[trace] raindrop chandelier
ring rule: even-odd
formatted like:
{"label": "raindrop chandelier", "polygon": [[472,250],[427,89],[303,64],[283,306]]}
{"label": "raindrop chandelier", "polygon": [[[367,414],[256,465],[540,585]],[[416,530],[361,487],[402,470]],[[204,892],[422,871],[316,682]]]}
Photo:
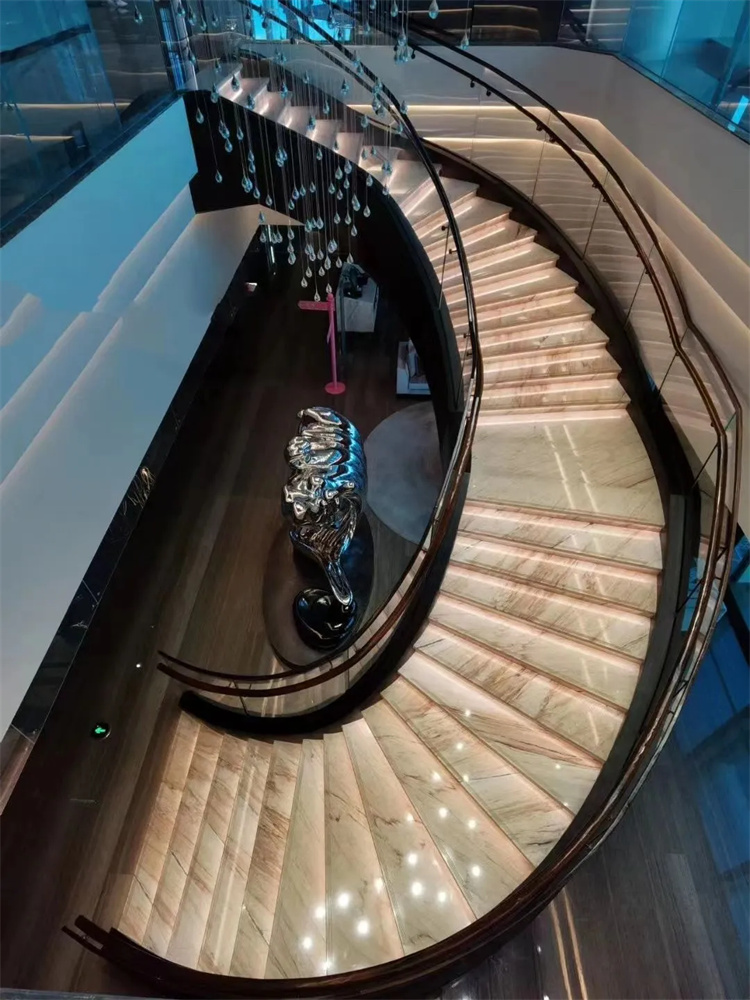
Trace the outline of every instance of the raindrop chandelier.
{"label": "raindrop chandelier", "polygon": [[[223,186],[238,180],[245,199],[259,204],[260,239],[275,259],[297,267],[301,287],[313,289],[315,301],[332,292],[331,273],[353,261],[358,218],[371,216],[370,200],[374,185],[387,197],[392,179],[392,162],[408,131],[407,104],[396,100],[360,60],[356,46],[392,40],[395,63],[407,63],[417,55],[409,43],[409,0],[343,0],[327,4],[327,15],[321,21],[320,4],[307,0],[180,0],[175,6],[177,37],[184,39],[189,89],[196,92],[194,123],[207,131],[211,156],[212,183]],[[439,16],[438,0],[431,0],[427,13],[432,21]],[[142,24],[142,12],[134,3],[134,19]]]}

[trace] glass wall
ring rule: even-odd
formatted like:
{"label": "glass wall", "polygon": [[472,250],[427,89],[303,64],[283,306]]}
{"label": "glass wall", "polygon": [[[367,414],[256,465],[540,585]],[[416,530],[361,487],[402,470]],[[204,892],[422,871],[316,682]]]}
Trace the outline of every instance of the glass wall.
{"label": "glass wall", "polygon": [[718,120],[746,139],[750,131],[750,41],[748,30],[750,7],[748,0],[599,0],[566,0],[560,26],[559,42],[611,52]]}
{"label": "glass wall", "polygon": [[173,98],[175,87],[181,85],[179,60],[174,57],[178,31],[170,2],[136,3],[123,0],[5,0],[0,5],[0,228],[5,241],[101,159]]}

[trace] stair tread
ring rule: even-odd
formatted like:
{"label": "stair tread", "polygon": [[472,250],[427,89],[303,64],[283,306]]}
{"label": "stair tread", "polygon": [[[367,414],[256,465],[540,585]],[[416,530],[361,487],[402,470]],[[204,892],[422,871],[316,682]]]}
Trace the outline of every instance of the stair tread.
{"label": "stair tread", "polygon": [[324,920],[311,920],[311,915],[317,907],[325,905],[325,830],[323,741],[318,739],[307,739],[303,741],[292,812],[290,818],[283,863],[265,973],[266,978],[291,978],[315,976],[323,972],[326,959],[326,929]]}
{"label": "stair tread", "polygon": [[543,588],[536,583],[522,583],[516,580],[470,568],[451,561],[440,592],[482,608],[490,615],[495,612],[539,626],[605,650],[625,655],[637,660],[645,654],[651,629],[651,615],[593,603],[582,597]]}
{"label": "stair tread", "polygon": [[516,888],[529,872],[528,862],[500,828],[485,815],[479,813],[468,793],[387,703],[382,700],[363,711],[363,716],[407,795],[476,916],[485,914]]}
{"label": "stair tread", "polygon": [[[490,277],[504,278],[514,274],[527,274],[531,272],[554,268],[557,260],[557,255],[535,242],[527,242],[509,246],[503,244],[484,251],[480,254],[467,253],[472,282],[483,280]],[[451,264],[446,268],[443,283],[444,288],[450,287],[461,280],[461,271],[454,253]]]}
{"label": "stair tread", "polygon": [[459,564],[487,571],[498,572],[573,594],[653,614],[656,606],[658,582],[654,575],[620,567],[612,567],[587,560],[583,557],[564,555],[496,539],[479,539],[463,533],[460,527],[450,559]]}
{"label": "stair tread", "polygon": [[[446,215],[439,196],[437,190],[433,188],[432,196],[423,200],[419,205],[410,211],[408,217],[418,238],[422,239],[424,234],[438,228],[446,222]],[[465,201],[472,198],[478,187],[476,183],[441,176],[441,183],[444,191],[450,203],[454,215]]]}
{"label": "stair tread", "polygon": [[553,348],[580,345],[605,344],[609,341],[603,331],[591,320],[572,320],[538,330],[510,332],[498,331],[479,331],[483,357],[487,359],[497,356]]}
{"label": "stair tread", "polygon": [[490,651],[509,656],[521,663],[605,700],[616,707],[628,708],[640,674],[638,665],[631,659],[560,634],[554,633],[532,622],[498,614],[491,616],[476,606],[440,593],[429,619],[448,629],[468,642],[472,642]]}
{"label": "stair tread", "polygon": [[198,840],[222,741],[221,734],[202,727],[198,735],[164,865],[146,932],[143,939],[144,946],[160,955],[166,955],[179,912],[188,875]]}
{"label": "stair tread", "polygon": [[572,687],[561,679],[539,671],[500,652],[493,652],[466,640],[431,621],[420,636],[418,648],[420,653],[482,689],[489,695],[511,706],[549,731],[580,747],[601,761],[606,759],[624,718],[622,710],[599,700],[578,688]]}
{"label": "stair tread", "polygon": [[234,806],[245,761],[246,743],[226,734],[222,740],[199,835],[166,957],[179,964],[195,968],[198,962],[209,916],[212,897],[216,887]]}
{"label": "stair tread", "polygon": [[[591,756],[549,733],[503,703],[466,683],[463,679],[423,656],[417,651],[400,669],[400,674],[409,680],[471,732],[570,812],[575,813],[586,798],[599,772],[600,764]],[[466,772],[471,782],[472,776],[470,767]]]}
{"label": "stair tread", "polygon": [[[445,938],[466,926],[473,920],[472,912],[420,818],[414,814],[412,805],[364,719],[359,719],[343,727],[385,881],[392,901],[405,954],[409,954]],[[441,905],[434,903],[439,896]]]}
{"label": "stair tread", "polygon": [[278,894],[301,753],[300,745],[275,741],[261,809],[251,862],[251,872],[246,885],[229,972],[232,976],[260,978],[264,975]]}
{"label": "stair tread", "polygon": [[432,752],[462,783],[466,790],[496,822],[533,866],[539,864],[563,834],[571,819],[571,813],[485,744],[443,708],[405,677],[401,675],[383,691],[384,698],[402,717]]}
{"label": "stair tread", "polygon": [[249,741],[238,787],[234,809],[227,833],[225,848],[215,887],[199,962],[199,969],[228,976],[245,893],[271,759],[271,745],[260,741]]}
{"label": "stair tread", "polygon": [[326,971],[337,973],[394,960],[404,954],[396,922],[369,827],[344,733],[327,733],[324,737],[326,769],[325,781],[326,835],[326,900],[322,917],[328,925],[329,956],[335,956],[335,962]]}

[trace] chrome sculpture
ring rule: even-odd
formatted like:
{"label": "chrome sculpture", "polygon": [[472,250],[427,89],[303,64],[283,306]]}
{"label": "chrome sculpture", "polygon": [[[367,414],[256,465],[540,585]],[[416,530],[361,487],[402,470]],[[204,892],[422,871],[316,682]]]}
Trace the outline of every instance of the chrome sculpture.
{"label": "chrome sculpture", "polygon": [[367,488],[366,460],[359,432],[349,420],[334,410],[324,407],[311,407],[298,412],[299,422],[296,436],[291,439],[286,449],[286,458],[292,472],[283,490],[282,511],[291,521],[290,538],[296,550],[314,561],[324,572],[331,592],[309,587],[296,596],[294,610],[297,626],[305,642],[322,649],[332,648],[341,644],[355,625],[357,610],[354,594],[341,564],[341,559],[351,543],[365,503]]}

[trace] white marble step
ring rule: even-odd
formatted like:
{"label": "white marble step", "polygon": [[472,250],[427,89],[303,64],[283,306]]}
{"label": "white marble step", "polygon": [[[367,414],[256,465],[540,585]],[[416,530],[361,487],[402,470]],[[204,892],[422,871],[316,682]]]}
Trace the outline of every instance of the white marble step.
{"label": "white marble step", "polygon": [[199,722],[186,713],[181,713],[177,722],[168,757],[143,839],[124,909],[118,925],[120,930],[139,944],[143,942],[166,861],[200,728]]}
{"label": "white marble step", "polygon": [[[466,202],[454,213],[463,243],[468,252],[469,247],[496,233],[503,227],[512,231],[514,226],[518,230],[518,224],[510,221],[509,216],[510,211],[505,205],[476,196]],[[423,244],[429,256],[436,246],[444,243],[444,235],[438,227],[423,238]]]}
{"label": "white marble step", "polygon": [[[630,657],[596,648],[591,644],[564,637],[526,620],[489,614],[479,607],[452,598],[446,594],[439,595],[429,619],[467,641],[484,647],[491,653],[498,653],[599,698],[618,708],[628,708],[639,677],[639,664]],[[420,640],[415,645],[419,648]]]}
{"label": "white marble step", "polygon": [[557,414],[573,411],[580,416],[588,411],[591,415],[613,408],[622,409],[627,405],[628,399],[624,389],[614,376],[607,375],[582,379],[555,377],[511,384],[502,384],[485,387],[482,398],[480,420],[483,424],[491,424],[497,414],[511,413],[515,410],[524,413],[531,411],[538,414]]}
{"label": "white marble step", "polygon": [[624,410],[627,402],[597,402],[583,403],[579,401],[566,404],[532,405],[528,398],[524,398],[520,403],[514,406],[500,405],[495,400],[493,405],[483,408],[478,417],[478,426],[498,428],[502,425],[514,424],[564,423],[589,417]]}
{"label": "white marble step", "polygon": [[[583,803],[599,773],[600,763],[582,750],[542,729],[518,712],[465,681],[457,675],[417,652],[398,671],[494,751],[571,813],[575,813]],[[467,770],[467,780],[472,781],[471,770]]]}
{"label": "white marble step", "polygon": [[[573,292],[577,285],[577,281],[558,268],[551,267],[539,272],[503,275],[499,276],[491,275],[472,282],[474,300],[477,310],[491,305],[510,303],[541,302],[547,298],[555,298],[563,291]],[[462,298],[460,291],[448,290],[445,295],[446,302],[450,306]]]}
{"label": "white marble step", "polygon": [[277,905],[279,889],[301,755],[301,745],[275,740],[253,850],[229,971],[229,975],[257,978],[263,977],[266,967],[275,911]]}
{"label": "white marble step", "polygon": [[346,132],[339,132],[336,139],[339,154],[353,163],[361,165],[361,156],[364,136],[360,133]]}
{"label": "white marble step", "polygon": [[146,948],[163,956],[167,955],[170,942],[178,917],[188,876],[193,860],[222,744],[222,734],[201,726],[191,759],[188,773],[150,917],[142,943]]}
{"label": "white marble step", "polygon": [[383,691],[383,697],[412,729],[441,763],[461,782],[463,787],[507,835],[533,867],[539,864],[565,831],[571,820],[571,813],[505,759],[491,749],[450,714],[404,677],[400,676]]}
{"label": "white marble step", "polygon": [[552,587],[547,588],[537,582],[526,584],[516,579],[469,568],[451,561],[443,581],[441,592],[470,603],[490,615],[497,613],[549,629],[556,634],[590,643],[597,648],[624,654],[636,659],[645,656],[651,629],[651,615],[596,603],[585,598],[560,593]]}
{"label": "white marble step", "polygon": [[560,423],[545,423],[497,428],[479,427],[475,435],[469,498],[513,505],[534,506],[564,514],[568,512],[605,520],[612,518],[629,523],[646,523],[661,528],[664,523],[663,507],[648,455],[637,431],[625,410],[619,410]]}
{"label": "white marble step", "polygon": [[[472,283],[493,276],[499,278],[508,275],[523,275],[555,267],[557,256],[535,242],[515,242],[509,246],[503,244],[477,254],[467,254]],[[444,289],[451,287],[461,282],[461,270],[454,253],[450,258],[451,262],[444,271],[442,284]]]}
{"label": "white marble step", "polygon": [[515,383],[530,380],[563,377],[583,379],[604,374],[618,376],[620,369],[603,344],[567,346],[543,350],[516,352],[511,355],[492,355],[484,360],[484,372],[485,386],[489,388],[501,383]]}
{"label": "white marble step", "polygon": [[479,809],[462,784],[434,755],[387,703],[381,700],[363,711],[363,715],[418,816],[422,821],[476,916],[481,916],[500,902],[522,882],[529,872],[528,861],[497,824]]}
{"label": "white marble step", "polygon": [[311,131],[307,131],[307,136],[315,142],[329,149],[333,149],[338,146],[337,152],[341,152],[341,148],[339,140],[342,121],[335,119],[318,119],[315,128]]}
{"label": "white marble step", "polygon": [[326,888],[325,877],[324,747],[321,739],[305,739],[302,744],[302,751],[288,833],[265,973],[265,977],[270,979],[308,977],[322,974],[325,970],[326,956],[326,921],[314,918],[317,908],[325,905]]}
{"label": "white marble step", "polygon": [[662,569],[662,546],[660,529],[645,525],[622,525],[603,523],[596,520],[596,516],[577,518],[561,513],[528,507],[508,507],[498,504],[466,501],[461,518],[460,528],[463,533],[494,539],[503,539],[555,552],[579,556],[603,565],[618,564],[641,567],[655,573]]}
{"label": "white marble step", "polygon": [[451,560],[459,565],[500,574],[516,580],[539,584],[575,596],[583,596],[593,601],[651,614],[655,613],[658,591],[658,579],[654,573],[620,566],[609,566],[578,556],[564,555],[504,540],[476,537],[459,531],[451,555]]}
{"label": "white marble step", "polygon": [[272,754],[272,744],[248,739],[243,769],[241,774],[212,900],[198,965],[201,970],[225,975],[229,974],[244,898]]}
{"label": "white marble step", "polygon": [[[409,217],[416,234],[420,240],[424,240],[427,235],[437,230],[446,223],[446,214],[438,195],[435,190],[433,196],[420,204],[419,211],[411,210]],[[449,200],[454,216],[460,214],[461,208],[470,203],[474,199],[478,184],[450,178],[442,177],[441,182],[444,190]]]}
{"label": "white marble step", "polygon": [[490,651],[430,622],[419,637],[418,646],[420,652],[521,713],[548,731],[582,748],[601,761],[606,760],[624,719],[624,712],[560,681],[499,653]]}
{"label": "white marble step", "polygon": [[326,864],[326,898],[324,907],[315,909],[313,916],[327,927],[329,973],[344,972],[393,960],[404,955],[394,914],[373,840],[344,734],[337,732],[324,735],[325,756]]}
{"label": "white marble step", "polygon": [[[535,301],[518,300],[513,302],[477,305],[478,328],[481,334],[492,332],[526,330],[573,319],[584,321],[588,320],[593,312],[593,307],[576,294],[568,291],[561,291],[552,296]],[[450,309],[454,329],[459,333],[466,332],[468,326],[465,306],[458,303]]]}
{"label": "white marble step", "polygon": [[487,360],[493,357],[510,355],[520,352],[552,349],[577,345],[604,344],[608,343],[608,339],[602,330],[594,323],[588,320],[563,320],[535,329],[485,332],[480,328],[480,338],[483,358]]}
{"label": "white marble step", "polygon": [[[343,727],[376,850],[396,919],[405,955],[409,954],[445,938],[471,923],[475,917],[469,905],[364,719],[359,719]],[[348,906],[350,900],[342,900]]]}
{"label": "white marble step", "polygon": [[212,900],[216,889],[234,807],[238,794],[240,779],[244,768],[247,743],[225,734],[222,740],[199,834],[167,952],[167,959],[181,965],[197,968],[209,918]]}
{"label": "white marble step", "polygon": [[[498,253],[504,250],[513,251],[533,243],[536,235],[534,231],[525,227],[521,227],[513,221],[500,219],[497,224],[496,228],[472,242],[468,242],[462,237],[466,258],[470,267],[475,256],[480,256],[488,252]],[[427,255],[432,263],[446,261],[446,268],[458,269],[455,244],[451,235],[446,238],[446,229],[440,229],[441,238],[430,243],[426,250]]]}

